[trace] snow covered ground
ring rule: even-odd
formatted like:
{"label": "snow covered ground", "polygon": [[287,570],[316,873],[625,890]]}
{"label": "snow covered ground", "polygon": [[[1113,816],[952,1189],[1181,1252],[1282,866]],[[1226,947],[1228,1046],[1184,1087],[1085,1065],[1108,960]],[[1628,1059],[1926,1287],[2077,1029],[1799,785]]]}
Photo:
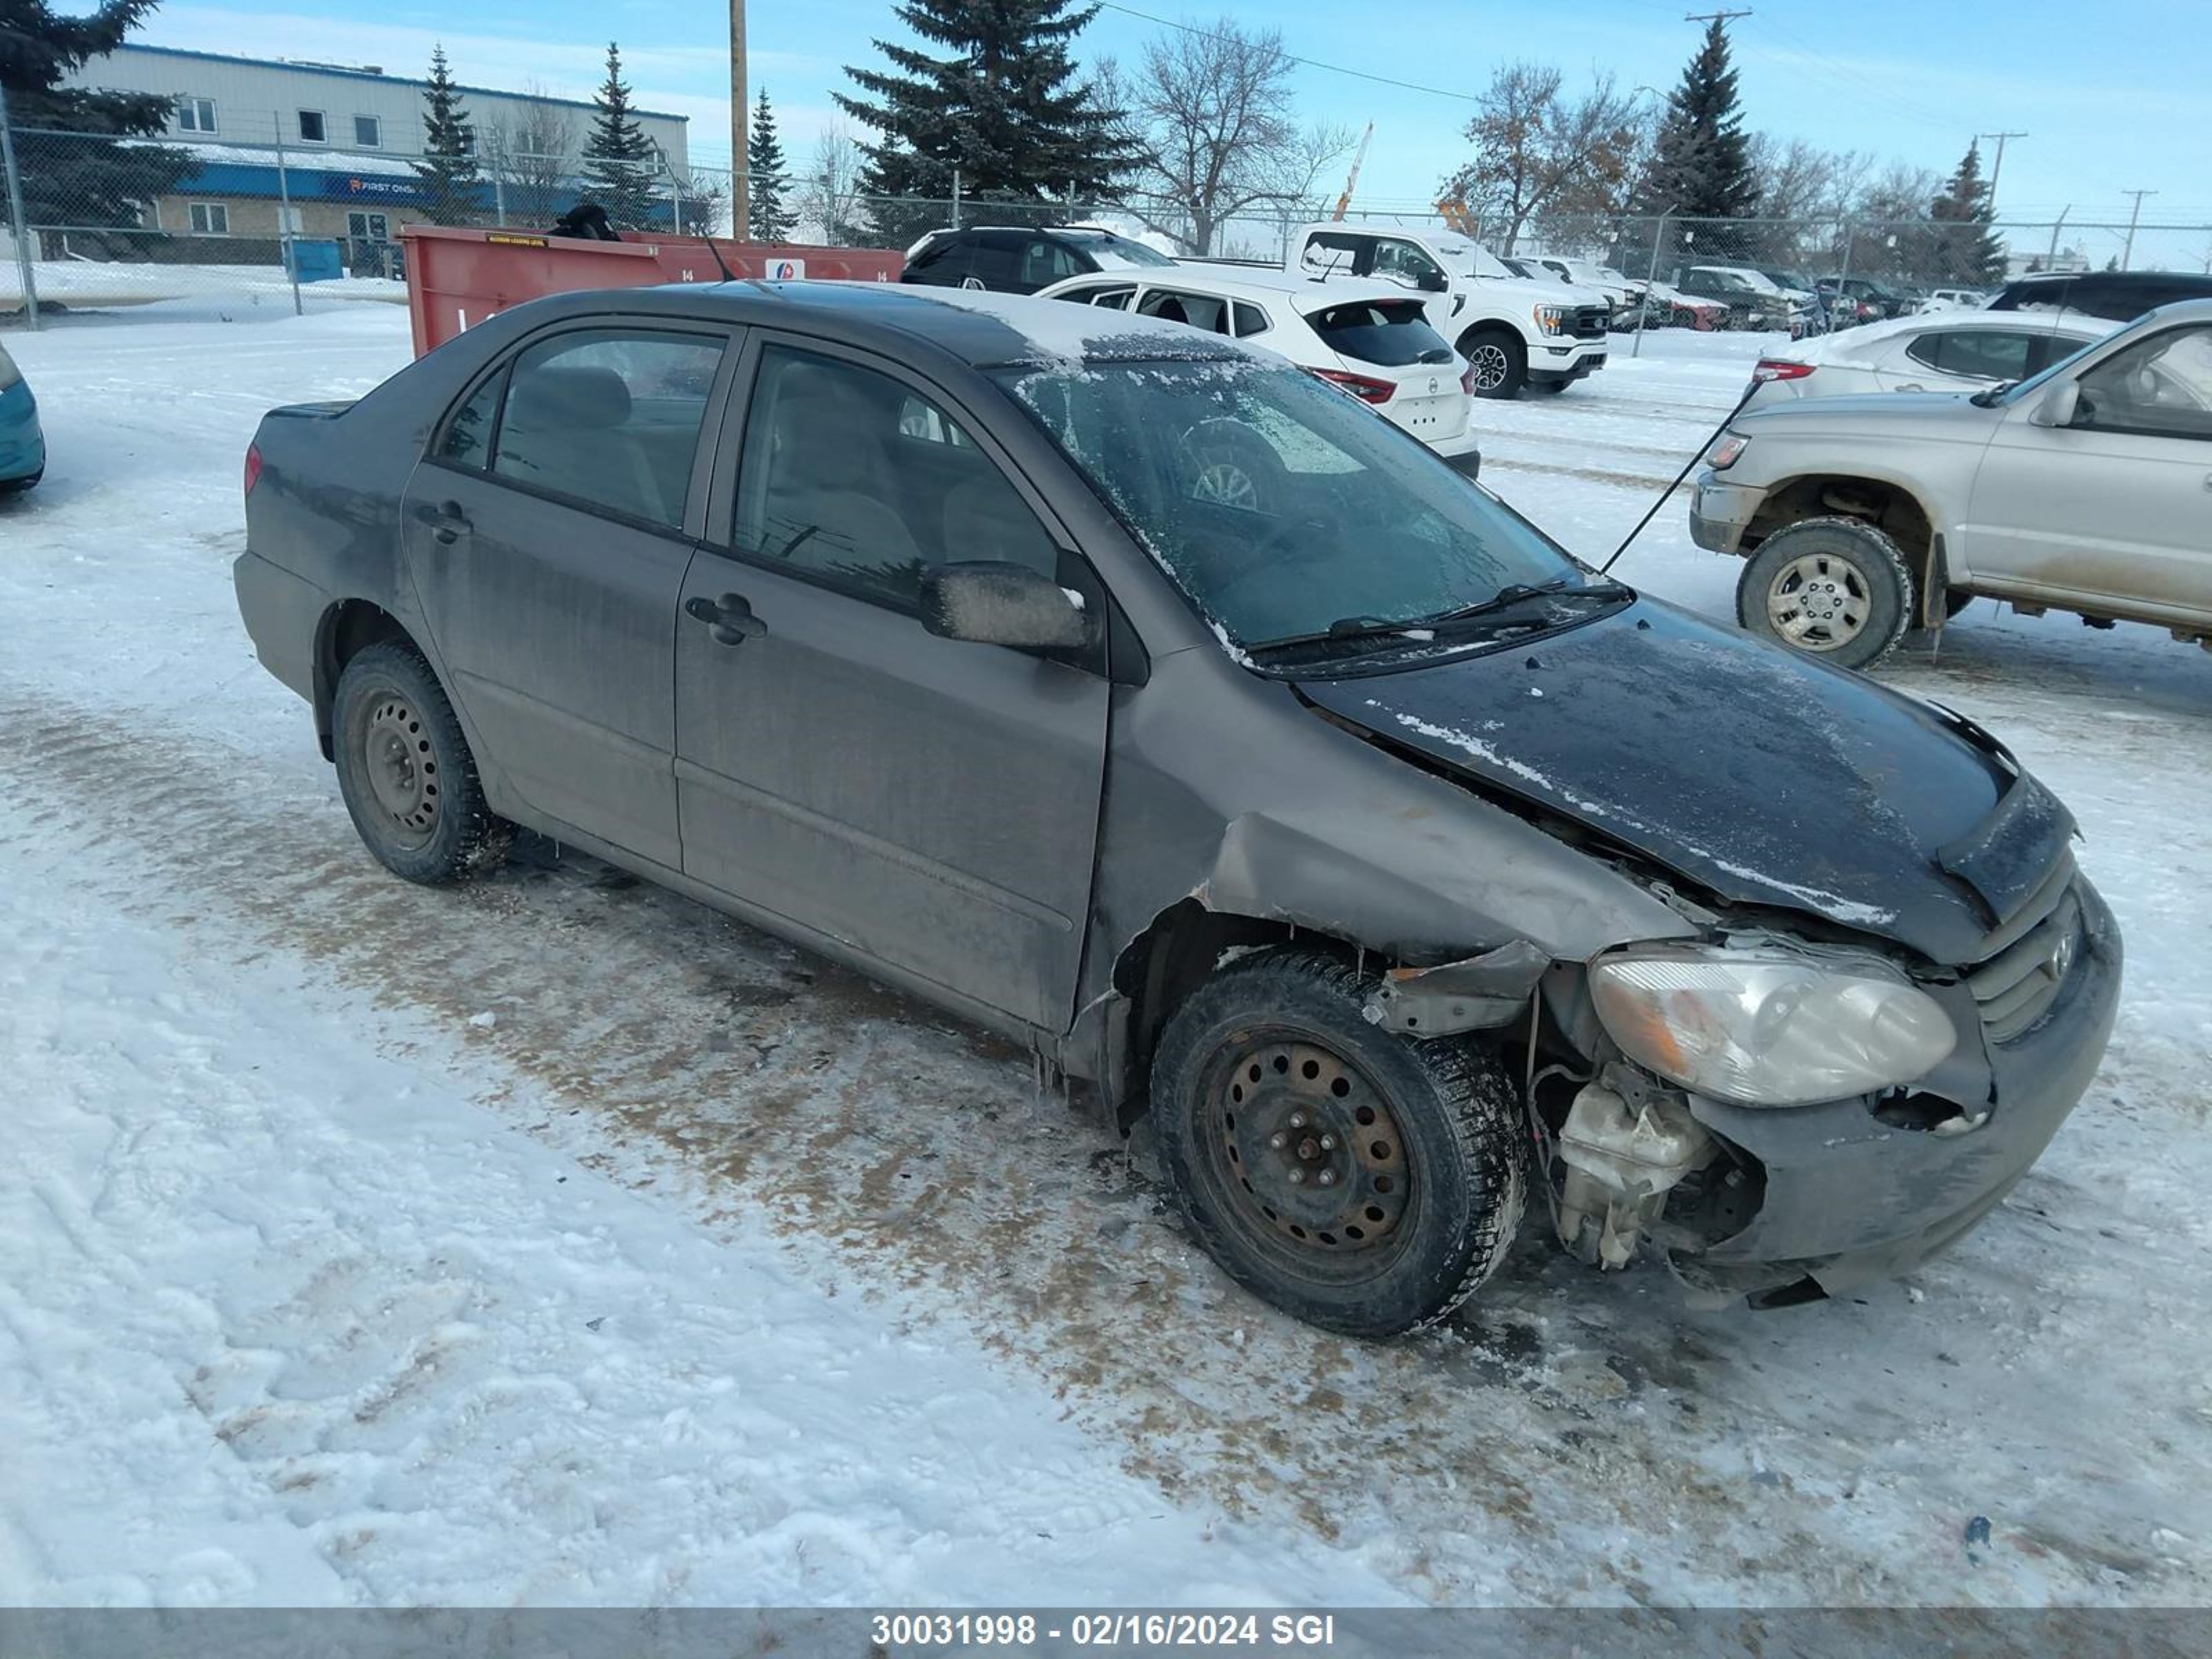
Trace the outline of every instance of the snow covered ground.
{"label": "snow covered ground", "polygon": [[[1782,1314],[1689,1314],[1654,1271],[1600,1279],[1533,1237],[1455,1326],[1420,1340],[1362,1346],[1289,1324],[1237,1294],[1164,1224],[1143,1164],[1030,1091],[1026,1062],[983,1036],[690,904],[541,845],[480,887],[428,893],[384,877],[356,845],[301,708],[253,663],[229,593],[240,454],[264,407],[360,392],[406,359],[404,313],[365,306],[300,320],[71,325],[9,341],[40,395],[53,460],[40,490],[0,505],[0,1050],[10,1143],[0,1182],[0,1602],[120,1604],[1244,1602],[2203,1604],[2212,1591],[2212,1333],[2201,1315],[2212,1255],[2212,659],[2148,631],[2011,617],[1984,604],[1889,672],[1993,726],[2069,801],[2088,835],[2081,856],[2127,928],[2130,990],[2106,1070],[2042,1164],[1977,1235],[1910,1283]],[[1668,334],[1560,398],[1478,406],[1490,481],[1582,553],[1602,557],[1740,388],[1754,340]],[[1678,500],[1620,568],[1654,591],[1726,615],[1735,567],[1690,549]]]}

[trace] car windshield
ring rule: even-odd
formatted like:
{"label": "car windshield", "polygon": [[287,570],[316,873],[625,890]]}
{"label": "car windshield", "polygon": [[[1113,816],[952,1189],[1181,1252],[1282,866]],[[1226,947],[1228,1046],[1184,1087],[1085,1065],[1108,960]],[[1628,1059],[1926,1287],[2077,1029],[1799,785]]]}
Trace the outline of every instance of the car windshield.
{"label": "car windshield", "polygon": [[1515,273],[1494,254],[1479,244],[1453,240],[1437,242],[1436,249],[1449,270],[1465,276],[1512,279]]}
{"label": "car windshield", "polygon": [[1073,374],[1062,368],[1009,367],[994,376],[1066,453],[1200,611],[1233,645],[1249,649],[1331,635],[1333,625],[1407,628],[1497,601],[1510,590],[1551,585],[1579,587],[1593,578],[1540,533],[1350,395],[1286,365],[1220,361],[1096,362]]}
{"label": "car windshield", "polygon": [[1150,268],[1174,266],[1176,262],[1171,258],[1145,244],[1109,233],[1100,233],[1093,240],[1077,242],[1078,246],[1106,261]]}
{"label": "car windshield", "polygon": [[[1987,406],[2000,403],[2008,405],[2018,403],[2072,368],[2087,353],[2102,346],[2112,336],[2086,340],[2072,352],[2046,366],[2044,369],[2025,380],[1976,396],[1973,400]],[[2053,332],[2056,338],[2065,338]]]}

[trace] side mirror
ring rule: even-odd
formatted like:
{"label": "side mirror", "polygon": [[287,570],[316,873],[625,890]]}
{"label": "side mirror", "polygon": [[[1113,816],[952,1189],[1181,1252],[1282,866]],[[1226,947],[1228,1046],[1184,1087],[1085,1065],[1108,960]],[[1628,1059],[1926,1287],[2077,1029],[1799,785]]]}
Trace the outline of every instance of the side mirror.
{"label": "side mirror", "polygon": [[2061,380],[2048,389],[2028,412],[2027,417],[2030,423],[2045,428],[2063,428],[2072,424],[2079,407],[2080,390],[2078,383],[2069,379]]}
{"label": "side mirror", "polygon": [[1446,275],[1440,270],[1425,271],[1418,279],[1417,286],[1422,292],[1441,293],[1447,290],[1449,283]]}
{"label": "side mirror", "polygon": [[924,569],[920,584],[921,618],[927,632],[947,639],[1026,648],[1079,647],[1091,639],[1091,622],[1079,599],[1051,579],[1027,567],[1010,562],[978,561],[953,563]]}

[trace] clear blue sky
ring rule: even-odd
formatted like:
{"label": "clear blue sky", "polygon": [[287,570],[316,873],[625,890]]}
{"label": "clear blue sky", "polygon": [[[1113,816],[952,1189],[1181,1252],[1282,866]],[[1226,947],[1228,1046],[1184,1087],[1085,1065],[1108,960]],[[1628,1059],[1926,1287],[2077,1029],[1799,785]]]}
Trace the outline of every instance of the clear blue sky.
{"label": "clear blue sky", "polygon": [[[1750,126],[1948,171],[1976,131],[2026,130],[2006,154],[1999,210],[2007,217],[2125,218],[2124,189],[2157,190],[2143,204],[2144,221],[2212,222],[2212,6],[2207,0],[2115,0],[2099,8],[2045,0],[1754,0],[1753,15],[1731,26]],[[395,72],[421,74],[433,40],[443,40],[459,79],[502,87],[534,78],[556,91],[587,96],[608,35],[619,39],[641,103],[692,116],[695,162],[726,161],[726,6],[647,0],[477,0],[465,8],[291,0],[170,0],[140,38],[152,44],[380,64]],[[1624,87],[1672,88],[1696,40],[1685,0],[1565,0],[1510,5],[1404,0],[1386,7],[1333,0],[1261,0],[1188,10],[1170,0],[1130,0],[1143,13],[1203,23],[1223,14],[1278,27],[1289,52],[1471,96],[1498,61],[1523,56],[1558,64],[1574,83],[1598,67],[1612,70]],[[875,62],[874,37],[906,38],[887,0],[750,0],[751,83],[769,86],[796,158],[806,155],[848,62]],[[1468,102],[1302,68],[1297,92],[1310,117],[1376,128],[1359,194],[1368,206],[1413,206],[1430,199],[1437,179],[1463,157]],[[1158,25],[1109,9],[1080,40],[1082,56],[1131,58]]]}

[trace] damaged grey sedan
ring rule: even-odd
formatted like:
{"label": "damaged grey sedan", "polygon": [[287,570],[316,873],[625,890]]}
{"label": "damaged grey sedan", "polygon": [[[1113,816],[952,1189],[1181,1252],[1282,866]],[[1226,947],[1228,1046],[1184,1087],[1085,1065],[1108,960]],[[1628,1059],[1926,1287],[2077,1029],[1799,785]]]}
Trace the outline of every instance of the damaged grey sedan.
{"label": "damaged grey sedan", "polygon": [[1642,596],[1582,566],[1500,501],[1344,392],[1246,344],[1151,319],[1005,295],[799,282],[562,295],[488,319],[355,403],[272,410],[250,452],[239,605],[263,664],[306,700],[361,838],[398,875],[437,884],[491,868],[517,824],[555,836],[1014,1038],[1126,1133],[1147,1116],[1173,1200],[1195,1237],[1238,1284],[1315,1325],[1378,1337],[1438,1322],[1483,1284],[1531,1208],[1595,1267],[1663,1263],[1702,1297],[1786,1304],[1903,1272],[1969,1231],[2021,1178],[2088,1085],[2112,1025],[2122,958],[2113,918],[2074,862],[2069,814],[1992,736],[1969,720]]}

